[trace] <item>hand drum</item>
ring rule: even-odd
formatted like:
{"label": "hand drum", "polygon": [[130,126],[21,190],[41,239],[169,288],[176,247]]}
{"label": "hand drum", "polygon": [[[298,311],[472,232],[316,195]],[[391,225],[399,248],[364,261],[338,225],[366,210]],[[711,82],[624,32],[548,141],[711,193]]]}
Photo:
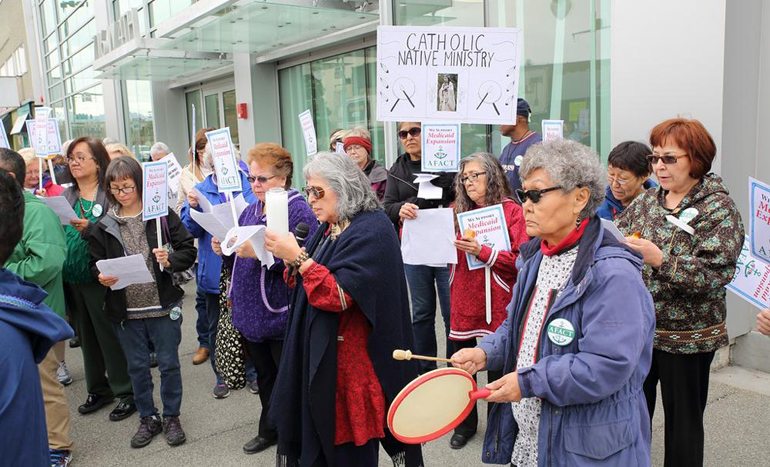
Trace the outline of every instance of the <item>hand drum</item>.
{"label": "hand drum", "polygon": [[387,421],[389,429],[398,440],[412,445],[437,439],[452,430],[462,422],[471,411],[476,400],[487,397],[491,392],[486,388],[478,389],[475,381],[466,371],[455,368],[441,368],[424,374],[415,379],[402,389],[393,402],[388,412]]}

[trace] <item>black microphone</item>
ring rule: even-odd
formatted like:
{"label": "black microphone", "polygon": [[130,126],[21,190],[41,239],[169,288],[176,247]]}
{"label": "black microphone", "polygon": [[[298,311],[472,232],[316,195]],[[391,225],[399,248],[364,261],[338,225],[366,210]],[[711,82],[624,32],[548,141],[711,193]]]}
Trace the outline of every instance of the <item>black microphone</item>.
{"label": "black microphone", "polygon": [[[296,226],[294,234],[298,244],[302,247],[310,231],[309,227],[307,223],[301,222]],[[290,276],[296,273],[293,266],[289,266],[288,275]]]}

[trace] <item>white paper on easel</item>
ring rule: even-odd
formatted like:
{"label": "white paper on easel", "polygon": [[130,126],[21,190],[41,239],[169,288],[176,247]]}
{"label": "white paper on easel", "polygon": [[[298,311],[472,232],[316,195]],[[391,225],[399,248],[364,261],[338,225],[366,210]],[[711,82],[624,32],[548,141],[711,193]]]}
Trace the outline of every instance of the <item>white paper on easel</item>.
{"label": "white paper on easel", "polygon": [[457,250],[453,243],[455,238],[453,209],[447,208],[418,210],[417,219],[404,219],[401,247],[404,264],[423,265],[444,265],[457,263]]}
{"label": "white paper on easel", "polygon": [[213,236],[214,238],[221,239],[225,238],[228,232],[229,228],[223,225],[213,213],[207,212],[201,212],[194,209],[190,209],[191,218],[203,228],[207,232]]}
{"label": "white paper on easel", "polygon": [[228,232],[224,240],[221,244],[223,253],[229,256],[241,245],[247,241],[250,242],[260,263],[264,266],[269,267],[273,265],[276,261],[273,255],[266,249],[265,242],[265,235],[266,229],[264,225],[255,226],[251,226],[235,227]]}

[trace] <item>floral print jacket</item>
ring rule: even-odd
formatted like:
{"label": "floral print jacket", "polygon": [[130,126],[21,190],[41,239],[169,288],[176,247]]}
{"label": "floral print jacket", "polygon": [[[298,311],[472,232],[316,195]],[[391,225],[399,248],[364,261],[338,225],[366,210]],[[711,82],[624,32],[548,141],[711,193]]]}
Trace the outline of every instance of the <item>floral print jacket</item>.
{"label": "floral print jacket", "polygon": [[[616,220],[619,230],[629,236],[636,232],[659,247],[663,253],[663,262],[659,268],[644,265],[643,277],[653,297],[656,313],[655,349],[678,354],[713,352],[729,343],[725,325],[726,313],[726,285],[732,280],[744,239],[744,227],[739,213],[720,177],[714,174],[707,174],[685,197],[676,209],[669,210],[664,207],[665,191],[659,187],[650,189],[638,197]],[[675,217],[693,229],[693,235],[669,220],[667,216]]]}

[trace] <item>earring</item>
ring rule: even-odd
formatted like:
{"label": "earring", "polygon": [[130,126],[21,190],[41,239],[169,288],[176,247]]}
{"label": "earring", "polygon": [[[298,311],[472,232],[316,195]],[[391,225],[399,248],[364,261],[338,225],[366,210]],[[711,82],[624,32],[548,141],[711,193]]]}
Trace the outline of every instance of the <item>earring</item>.
{"label": "earring", "polygon": [[581,216],[578,216],[576,220],[576,230],[578,230],[579,229],[583,219],[582,218]]}

